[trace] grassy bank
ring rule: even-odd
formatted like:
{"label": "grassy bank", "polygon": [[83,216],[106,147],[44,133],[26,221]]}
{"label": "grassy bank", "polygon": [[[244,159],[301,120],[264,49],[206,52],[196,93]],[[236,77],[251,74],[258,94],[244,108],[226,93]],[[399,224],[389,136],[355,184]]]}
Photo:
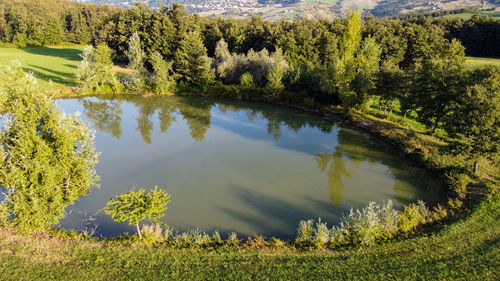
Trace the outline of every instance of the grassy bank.
{"label": "grassy bank", "polygon": [[25,236],[6,230],[0,230],[0,274],[3,280],[38,280],[42,279],[61,280],[213,280],[221,279],[230,280],[298,280],[407,279],[430,280],[444,279],[463,280],[494,280],[500,273],[500,202],[498,196],[494,196],[475,205],[470,213],[463,219],[443,228],[436,233],[395,241],[366,248],[349,248],[338,250],[296,250],[288,246],[258,248],[254,247],[224,247],[213,250],[207,249],[178,249],[159,245],[145,246],[134,245],[122,246],[95,240],[74,241],[43,235]]}

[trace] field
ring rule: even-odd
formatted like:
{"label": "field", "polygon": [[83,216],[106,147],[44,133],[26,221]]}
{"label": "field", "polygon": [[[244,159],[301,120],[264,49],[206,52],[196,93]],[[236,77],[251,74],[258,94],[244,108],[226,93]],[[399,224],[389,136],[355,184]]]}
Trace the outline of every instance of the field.
{"label": "field", "polygon": [[33,73],[40,83],[40,87],[43,91],[76,86],[74,74],[81,59],[79,55],[83,48],[79,46],[73,47],[49,48],[0,48],[0,65],[8,64],[14,60],[20,61],[24,71]]}
{"label": "field", "polygon": [[496,18],[500,18],[500,12],[486,11],[479,11],[475,12],[471,12],[458,14],[449,14],[442,17],[449,18],[460,18],[464,20],[468,20],[469,19],[473,16],[476,15],[483,16],[487,16]]}
{"label": "field", "polygon": [[484,65],[490,65],[499,66],[500,68],[500,59],[493,58],[489,58],[471,57],[467,57],[466,60],[466,64],[467,66],[476,67]]}

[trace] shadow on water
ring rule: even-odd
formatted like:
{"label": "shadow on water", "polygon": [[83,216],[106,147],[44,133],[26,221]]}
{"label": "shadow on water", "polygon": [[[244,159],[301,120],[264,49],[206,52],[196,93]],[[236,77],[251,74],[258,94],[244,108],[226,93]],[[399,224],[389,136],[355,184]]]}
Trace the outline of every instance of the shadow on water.
{"label": "shadow on water", "polygon": [[81,59],[80,55],[82,51],[82,50],[74,48],[38,48],[34,47],[36,48],[23,48],[22,50],[28,53],[37,55],[54,57],[75,61],[80,61]]}
{"label": "shadow on water", "polygon": [[[309,198],[310,201],[316,204],[313,212],[304,205],[292,204],[284,200],[266,195],[260,192],[254,191],[239,185],[231,185],[231,191],[240,202],[257,211],[259,214],[250,214],[240,211],[235,208],[220,207],[218,208],[239,221],[244,222],[252,227],[260,230],[258,234],[270,237],[284,238],[291,239],[290,235],[295,233],[299,222],[302,220],[321,217],[331,221],[336,221],[345,210],[335,209],[328,205]],[[320,210],[318,213],[318,206]]]}

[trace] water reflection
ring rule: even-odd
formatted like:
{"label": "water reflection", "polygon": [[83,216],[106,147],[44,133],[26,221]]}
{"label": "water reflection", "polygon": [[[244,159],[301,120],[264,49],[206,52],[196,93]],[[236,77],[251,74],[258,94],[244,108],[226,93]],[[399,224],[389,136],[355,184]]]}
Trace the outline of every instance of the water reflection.
{"label": "water reflection", "polygon": [[320,217],[331,224],[337,222],[343,213],[352,207],[359,208],[371,201],[394,199],[396,206],[419,199],[430,201],[435,197],[429,185],[439,186],[439,182],[429,174],[403,159],[386,145],[355,129],[292,109],[265,104],[192,97],[146,97],[109,95],[105,96],[58,100],[58,104],[67,112],[83,111],[83,117],[97,130],[96,147],[101,154],[97,172],[101,178],[101,189],[94,190],[68,210],[70,214],[61,224],[67,228],[86,229],[86,214],[96,214],[92,221],[98,225],[97,234],[114,235],[134,230],[125,225],[116,223],[100,212],[109,198],[138,186],[145,187],[157,185],[168,190],[173,199],[164,221],[179,230],[198,228],[203,231],[219,230],[223,233],[236,232],[244,236],[258,233],[286,238],[292,237],[300,220]]}
{"label": "water reflection", "polygon": [[122,132],[120,127],[122,110],[121,106],[122,100],[131,103],[138,111],[139,115],[136,119],[137,123],[137,129],[140,133],[145,144],[152,145],[152,133],[154,129],[153,121],[154,115],[157,111],[161,133],[167,133],[172,123],[177,121],[176,115],[180,115],[186,122],[189,128],[191,137],[197,141],[204,141],[206,132],[210,129],[212,116],[211,111],[216,108],[223,113],[245,112],[249,121],[259,118],[266,120],[268,133],[276,142],[282,137],[282,126],[286,126],[286,129],[295,132],[307,127],[316,128],[323,132],[328,133],[334,128],[334,124],[320,119],[310,119],[309,116],[292,111],[277,111],[272,106],[260,104],[247,104],[243,106],[231,101],[223,101],[204,98],[150,97],[146,98],[134,96],[112,96],[102,95],[97,100],[82,99],[81,102],[84,108],[84,113],[99,132],[112,135],[113,137],[120,138]]}

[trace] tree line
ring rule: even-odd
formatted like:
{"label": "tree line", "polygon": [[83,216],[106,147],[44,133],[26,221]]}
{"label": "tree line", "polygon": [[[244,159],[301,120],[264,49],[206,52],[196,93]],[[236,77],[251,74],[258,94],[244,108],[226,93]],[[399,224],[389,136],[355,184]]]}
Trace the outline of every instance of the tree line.
{"label": "tree line", "polygon": [[[331,53],[331,48],[342,33],[342,19],[324,20],[265,21],[256,16],[246,20],[240,20],[216,18],[201,18],[195,15],[186,15],[182,5],[162,6],[154,11],[143,4],[138,4],[128,10],[102,5],[76,3],[65,0],[1,0],[0,5],[0,41],[23,47],[28,46],[41,46],[58,44],[62,42],[85,43],[113,42],[110,46],[119,50],[119,56],[125,50],[127,39],[137,30],[145,41],[145,45],[153,49],[175,49],[177,45],[174,39],[185,31],[183,27],[194,25],[200,30],[209,56],[213,56],[218,39],[225,38],[231,52],[245,53],[252,49],[258,51],[266,47],[270,52],[279,47],[292,60],[306,60],[312,64],[325,63]],[[414,29],[436,30],[448,39],[458,39],[466,48],[466,55],[473,56],[500,57],[500,51],[497,47],[500,41],[500,20],[489,17],[475,16],[468,20],[415,16],[399,19],[377,19],[367,16],[363,29],[363,36],[371,35],[389,42],[395,43],[394,51],[400,50],[419,39],[419,34]]]}
{"label": "tree line", "polygon": [[[414,21],[388,21],[383,24],[373,18],[362,19],[354,10],[343,21],[283,21],[276,24],[264,21],[257,17],[244,21],[202,18],[185,13],[181,4],[155,11],[139,4],[116,17],[105,37],[101,37],[93,58],[87,58],[88,50],[84,51],[84,59],[78,73],[82,85],[95,92],[115,92],[126,91],[136,93],[196,92],[204,94],[231,95],[249,99],[253,98],[314,106],[341,105],[345,110],[354,109],[363,110],[375,105],[392,113],[393,109],[398,109],[405,118],[410,115],[429,128],[434,135],[438,129],[443,129],[452,137],[462,138],[467,145],[463,147],[473,154],[498,152],[499,93],[500,69],[493,67],[469,68],[465,66],[465,48],[457,39],[447,39],[444,29],[437,28],[430,18],[421,18]],[[126,62],[134,74],[118,80],[112,71],[111,52],[116,60]],[[94,66],[104,66],[83,71],[88,62],[96,61],[97,56],[103,57]],[[283,32],[276,32],[275,26],[285,27]]]}

